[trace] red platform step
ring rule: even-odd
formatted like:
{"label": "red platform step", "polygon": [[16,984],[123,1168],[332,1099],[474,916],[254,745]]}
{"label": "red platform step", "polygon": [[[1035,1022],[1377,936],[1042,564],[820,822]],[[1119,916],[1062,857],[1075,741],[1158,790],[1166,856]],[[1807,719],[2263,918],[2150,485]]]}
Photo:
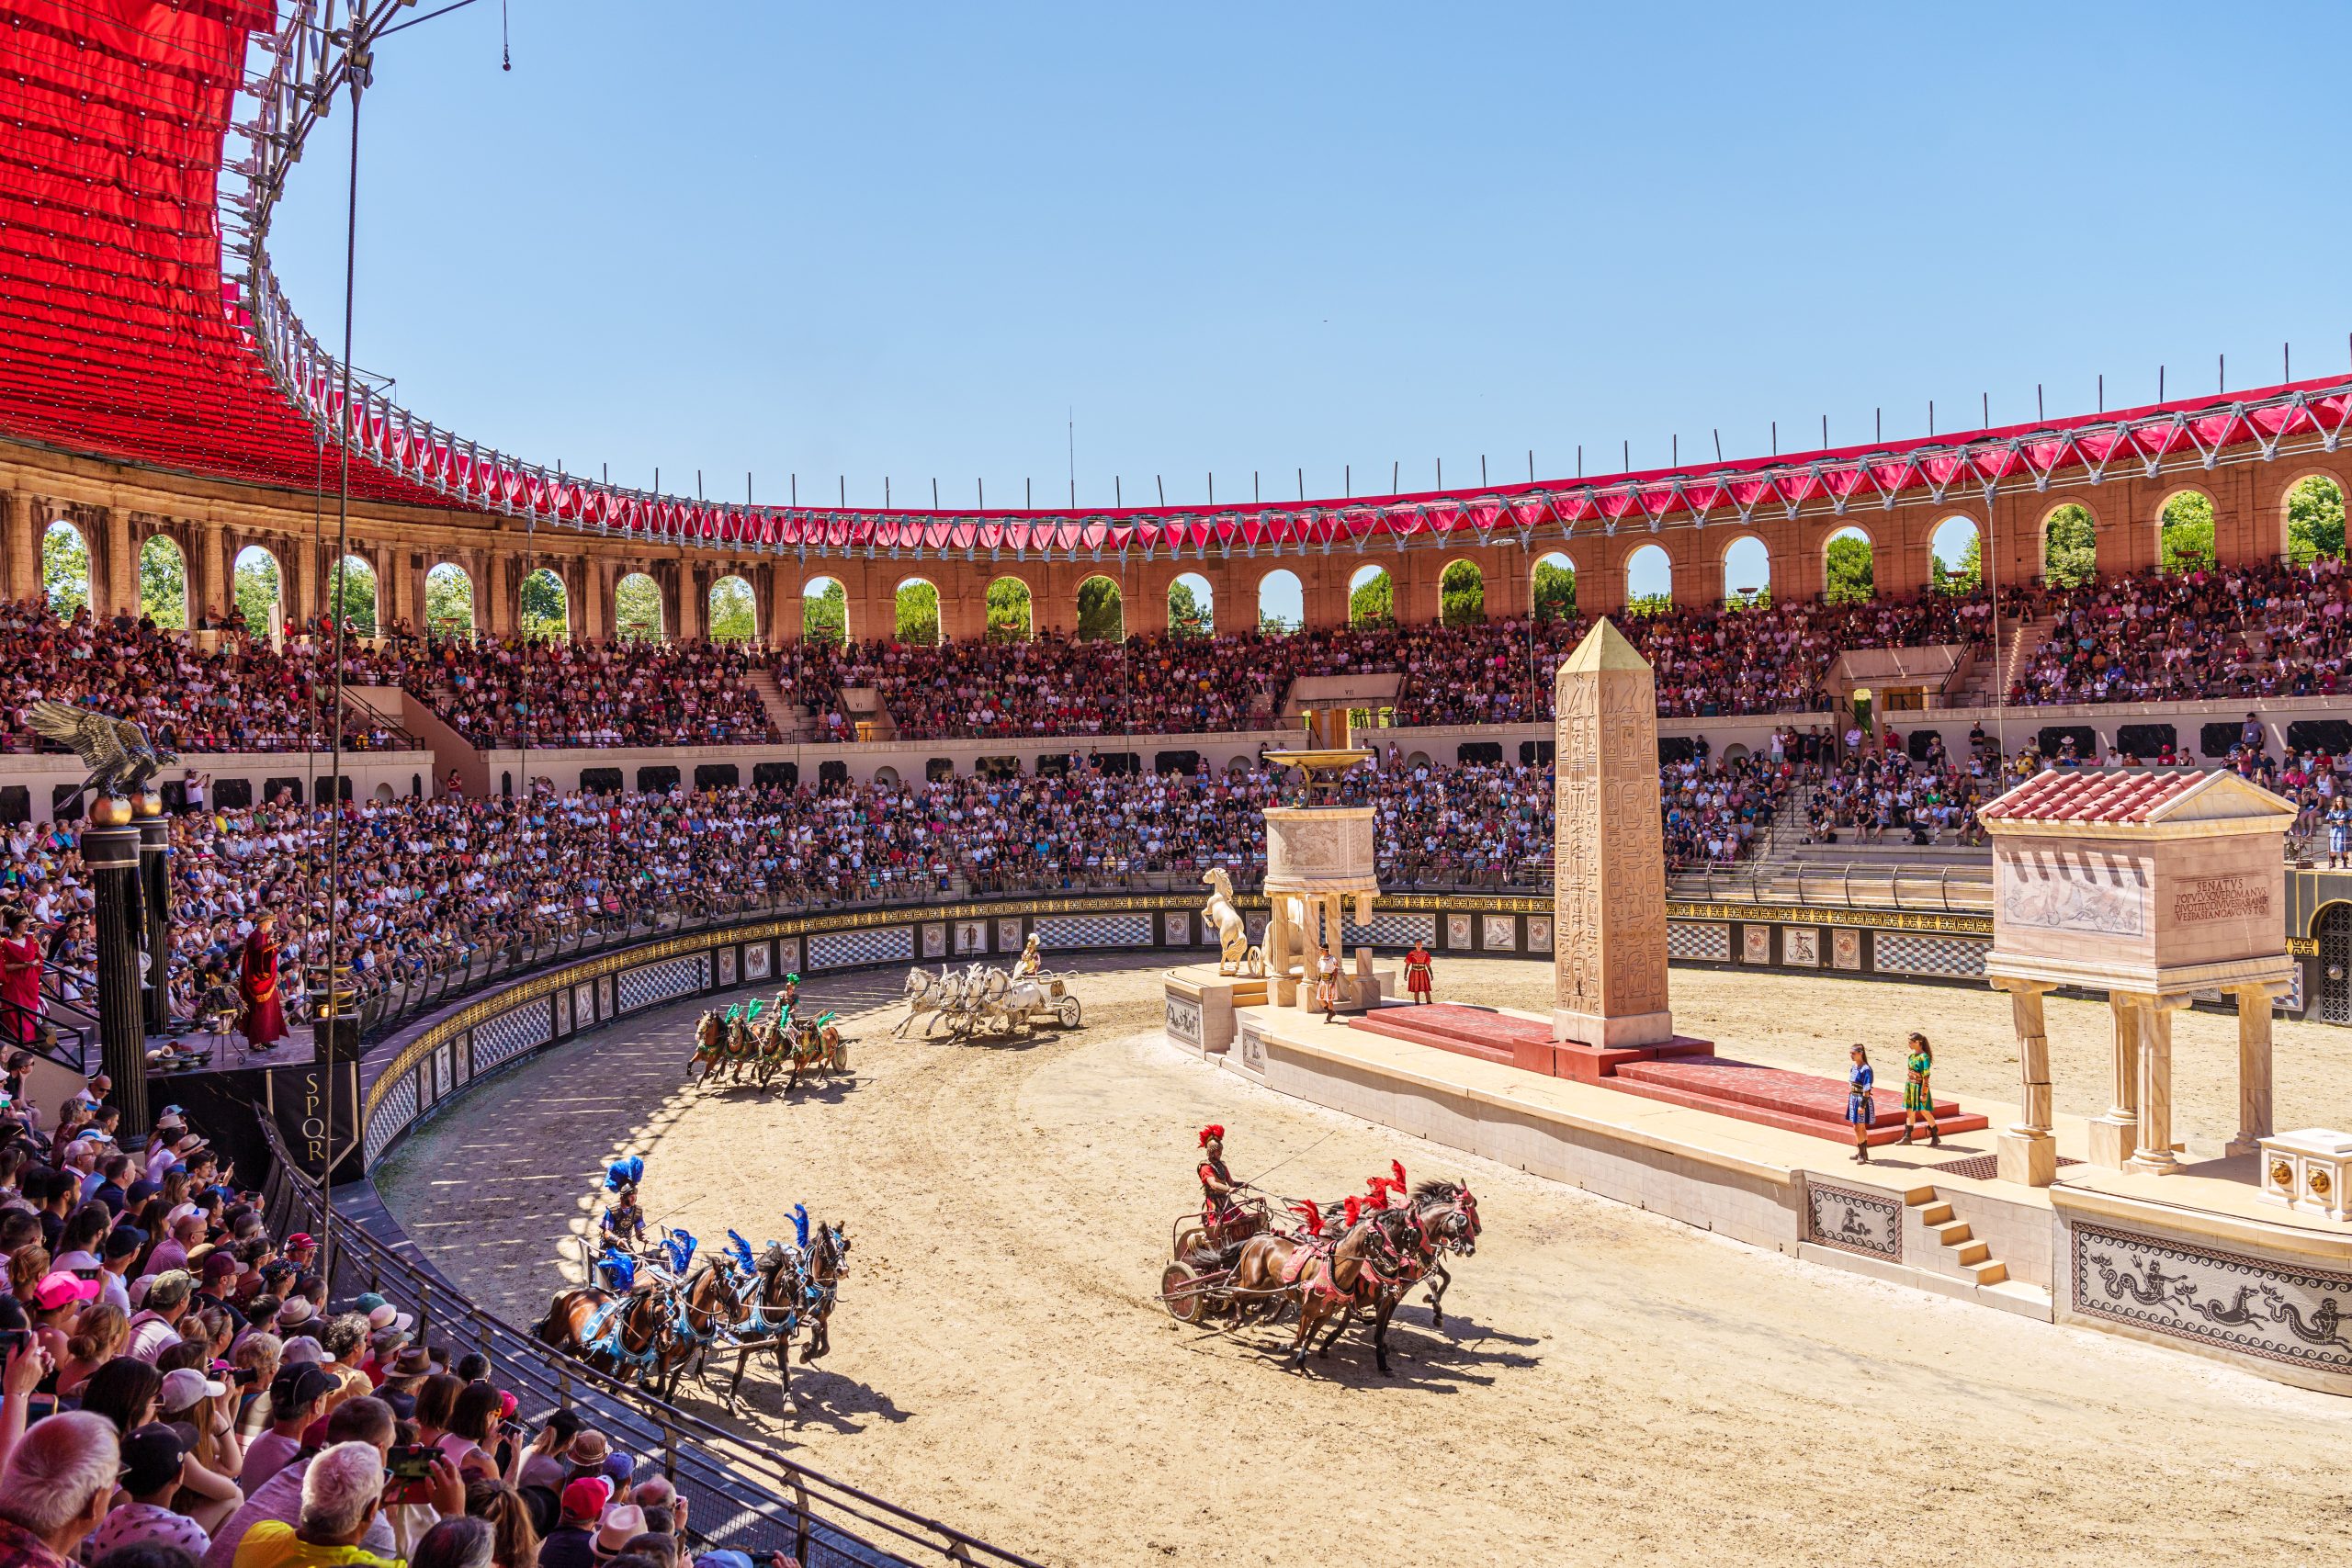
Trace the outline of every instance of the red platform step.
{"label": "red platform step", "polygon": [[[1844,1119],[1849,1088],[1843,1080],[1723,1058],[1630,1063],[1621,1066],[1605,1086],[1641,1096],[1842,1143],[1851,1143],[1853,1132]],[[1874,1145],[1900,1141],[1902,1134],[1902,1096],[1899,1089],[1874,1089],[1875,1117],[1866,1141]],[[1981,1131],[1990,1125],[1986,1116],[1962,1112],[1954,1101],[1939,1099],[1934,1101],[1935,1122],[1940,1134]]]}
{"label": "red platform step", "polygon": [[1713,1048],[1711,1043],[1683,1036],[1652,1046],[1603,1049],[1553,1042],[1549,1023],[1459,1004],[1386,1006],[1351,1020],[1351,1027],[1387,1037],[1464,1055],[1544,1075],[1597,1083],[1626,1066],[1666,1058],[1709,1055]]}

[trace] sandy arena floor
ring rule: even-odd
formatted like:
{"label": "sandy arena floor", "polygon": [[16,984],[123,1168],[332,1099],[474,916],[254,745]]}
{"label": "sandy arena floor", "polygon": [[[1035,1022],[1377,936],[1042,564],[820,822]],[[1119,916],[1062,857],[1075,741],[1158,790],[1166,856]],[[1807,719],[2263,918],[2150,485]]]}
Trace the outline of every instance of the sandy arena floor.
{"label": "sandy arena floor", "polygon": [[[783,1422],[774,1379],[757,1387],[751,1419],[828,1471],[1050,1563],[1567,1563],[2289,1562],[2340,1549],[2352,1405],[2111,1337],[2052,1326],[1812,1267],[1294,1101],[1182,1056],[1160,1041],[1159,971],[1124,960],[1090,965],[1083,1030],[1016,1048],[888,1041],[897,974],[820,979],[812,997],[852,1016],[855,1084],[802,1096],[680,1089],[694,1004],[662,1010],[497,1078],[396,1155],[379,1183],[408,1232],[478,1299],[527,1324],[578,1263],[595,1173],[619,1153],[648,1156],[647,1208],[707,1237],[783,1233],[793,1201],[847,1223],[854,1248],[828,1361],[793,1374],[797,1410]],[[1216,1336],[1177,1326],[1153,1301],[1172,1216],[1194,1204],[1193,1129],[1222,1121],[1235,1170],[1281,1190],[1339,1194],[1399,1156],[1414,1176],[1468,1173],[1487,1226],[1478,1256],[1457,1266],[1442,1334],[1417,1303],[1391,1328],[1395,1378],[1381,1380],[1353,1337],[1303,1379],[1272,1362],[1289,1329]],[[2007,1097],[2016,1079],[2005,999],[1987,991],[1676,971],[1677,1021],[1736,1055],[1836,1071],[1849,1039],[1893,1050],[1912,1026],[1936,1039],[1941,1089]],[[2352,1112],[2352,1032],[2282,1023],[2276,1067],[2280,1125],[2342,1124]],[[2234,1031],[2229,1019],[2182,1014],[2176,1034],[2177,1125],[2202,1151],[2232,1131]],[[2105,1109],[2105,1010],[2053,1001],[2049,1015],[2061,1109]],[[1440,997],[1545,1007],[1549,967],[1518,960],[1442,963]]]}

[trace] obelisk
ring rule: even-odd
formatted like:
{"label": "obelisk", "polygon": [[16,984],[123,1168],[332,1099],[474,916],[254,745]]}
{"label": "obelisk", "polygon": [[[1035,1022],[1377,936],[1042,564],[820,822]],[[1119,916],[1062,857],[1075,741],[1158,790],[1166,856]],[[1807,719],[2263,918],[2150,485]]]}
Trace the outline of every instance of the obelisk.
{"label": "obelisk", "polygon": [[1555,685],[1555,998],[1553,1039],[1610,1049],[1661,1044],[1675,1037],[1668,1006],[1665,867],[1659,791],[1655,680],[1651,667],[1610,621],[1602,619],[1558,670]]}

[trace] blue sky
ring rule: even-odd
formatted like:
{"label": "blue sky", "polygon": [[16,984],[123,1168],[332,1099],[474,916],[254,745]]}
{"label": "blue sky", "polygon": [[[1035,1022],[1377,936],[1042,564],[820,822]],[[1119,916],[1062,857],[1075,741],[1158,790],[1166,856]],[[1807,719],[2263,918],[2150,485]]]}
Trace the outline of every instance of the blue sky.
{"label": "blue sky", "polygon": [[[2352,8],[2274,6],[2254,26],[2203,7],[1826,7],[853,6],[510,0],[514,70],[499,70],[499,0],[485,0],[387,42],[365,110],[356,355],[424,416],[527,457],[639,483],[740,497],[749,469],[761,502],[831,502],[928,504],[934,475],[947,506],[1068,501],[1074,417],[1077,500],[1188,502],[1265,495],[1364,493],[1476,480],[1569,475],[1668,460],[1768,448],[1866,439],[1882,406],[1889,437],[1973,424],[1984,392],[1997,422],[2090,409],[2103,370],[2110,406],[2152,398],[2160,361],[2175,392],[2211,389],[2223,352],[2233,387],[2276,381],[2284,341],[2301,376],[2346,366],[2346,206],[2331,153]],[[340,333],[344,111],[298,168],[274,241],[280,275],[315,333]]]}

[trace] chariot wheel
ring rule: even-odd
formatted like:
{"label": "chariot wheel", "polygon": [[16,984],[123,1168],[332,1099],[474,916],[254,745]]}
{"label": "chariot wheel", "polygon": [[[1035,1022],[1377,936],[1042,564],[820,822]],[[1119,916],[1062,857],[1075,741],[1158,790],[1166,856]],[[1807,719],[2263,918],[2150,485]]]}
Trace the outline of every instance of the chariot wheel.
{"label": "chariot wheel", "polygon": [[1187,1264],[1172,1261],[1164,1269],[1160,1288],[1163,1301],[1170,1315],[1179,1321],[1190,1325],[1200,1323],[1207,1312],[1199,1277]]}
{"label": "chariot wheel", "polygon": [[1074,1028],[1080,1025],[1081,1015],[1081,1005],[1076,997],[1064,995],[1059,1000],[1056,1010],[1059,1023],[1065,1028]]}

